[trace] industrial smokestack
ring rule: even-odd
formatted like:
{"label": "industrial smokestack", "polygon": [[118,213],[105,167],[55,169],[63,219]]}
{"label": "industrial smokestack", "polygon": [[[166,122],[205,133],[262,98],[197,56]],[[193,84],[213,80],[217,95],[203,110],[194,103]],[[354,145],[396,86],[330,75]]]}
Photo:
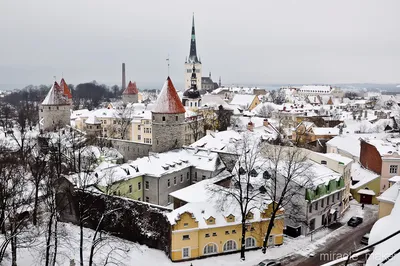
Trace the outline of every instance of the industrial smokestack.
{"label": "industrial smokestack", "polygon": [[122,90],[125,90],[126,88],[126,82],[125,67],[125,63],[122,63]]}

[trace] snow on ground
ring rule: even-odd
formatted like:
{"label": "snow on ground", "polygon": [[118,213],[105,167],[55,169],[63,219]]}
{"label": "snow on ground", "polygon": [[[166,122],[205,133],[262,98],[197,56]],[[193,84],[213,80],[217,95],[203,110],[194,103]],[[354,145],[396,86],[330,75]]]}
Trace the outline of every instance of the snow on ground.
{"label": "snow on ground", "polygon": [[[276,259],[295,254],[307,256],[314,252],[321,247],[331,238],[338,235],[349,233],[353,229],[346,225],[347,221],[353,216],[363,216],[365,221],[374,218],[373,214],[377,214],[377,206],[366,206],[363,211],[360,205],[352,200],[350,209],[345,214],[341,220],[345,225],[335,230],[324,228],[319,230],[313,234],[313,242],[310,235],[296,238],[285,237],[283,245],[268,249],[266,254],[262,254],[261,250],[250,251],[246,252],[246,261],[241,262],[238,253],[207,258],[190,261],[174,263],[160,250],[152,249],[144,245],[140,245],[115,237],[110,237],[101,250],[98,251],[95,258],[95,262],[100,263],[113,248],[118,247],[120,250],[115,251],[112,256],[113,260],[120,266],[138,265],[179,266],[207,266],[211,265],[216,266],[250,266],[255,265],[265,259]],[[59,223],[63,237],[60,238],[60,254],[58,257],[58,262],[60,266],[69,266],[70,259],[74,259],[77,266],[79,261],[79,227],[71,224],[63,223]],[[32,248],[26,249],[19,249],[18,254],[18,265],[23,266],[35,266],[43,265],[44,246],[43,237]],[[84,257],[88,258],[90,247],[90,240],[93,235],[94,231],[89,229],[84,229],[85,240]]]}

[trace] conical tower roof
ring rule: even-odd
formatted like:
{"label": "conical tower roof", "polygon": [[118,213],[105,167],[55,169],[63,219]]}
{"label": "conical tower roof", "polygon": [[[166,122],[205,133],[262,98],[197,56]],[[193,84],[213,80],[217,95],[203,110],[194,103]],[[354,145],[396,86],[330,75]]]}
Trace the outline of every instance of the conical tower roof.
{"label": "conical tower roof", "polygon": [[72,99],[72,95],[70,90],[67,84],[63,78],[62,77],[60,84],[61,89],[62,89],[64,94],[68,99]]}
{"label": "conical tower roof", "polygon": [[185,113],[186,111],[178,95],[170,78],[171,77],[168,77],[164,84],[162,89],[157,99],[153,113],[177,114],[181,113]]}
{"label": "conical tower roof", "polygon": [[42,101],[42,105],[67,105],[68,103],[68,99],[64,94],[64,92],[57,82],[54,82],[53,86],[52,86],[43,102]]}
{"label": "conical tower roof", "polygon": [[133,82],[133,83],[130,81],[127,87],[123,92],[124,95],[138,94],[138,89],[136,83],[137,82]]}

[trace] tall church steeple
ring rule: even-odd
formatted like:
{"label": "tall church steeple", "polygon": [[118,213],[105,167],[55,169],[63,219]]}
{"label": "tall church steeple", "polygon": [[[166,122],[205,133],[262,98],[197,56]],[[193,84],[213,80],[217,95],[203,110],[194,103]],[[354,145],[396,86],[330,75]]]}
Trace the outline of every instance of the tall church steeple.
{"label": "tall church steeple", "polygon": [[192,22],[191,39],[190,48],[189,61],[187,62],[192,63],[198,63],[200,62],[197,56],[196,42],[195,31],[194,17],[194,13],[193,12]]}

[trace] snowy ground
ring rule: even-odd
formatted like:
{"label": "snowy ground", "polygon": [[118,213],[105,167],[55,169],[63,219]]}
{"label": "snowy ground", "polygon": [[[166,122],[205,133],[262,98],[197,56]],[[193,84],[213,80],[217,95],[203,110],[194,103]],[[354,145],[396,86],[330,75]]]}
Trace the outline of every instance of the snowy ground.
{"label": "snowy ground", "polygon": [[[120,266],[125,265],[135,265],[184,266],[206,266],[210,265],[217,266],[235,265],[248,266],[255,265],[265,259],[276,259],[295,254],[306,256],[315,251],[333,236],[348,233],[351,228],[344,226],[336,230],[324,228],[313,234],[313,242],[310,236],[300,237],[294,239],[286,237],[283,245],[268,249],[267,254],[263,254],[260,250],[246,252],[246,261],[242,262],[239,259],[239,254],[234,254],[214,257],[186,262],[174,263],[170,261],[162,251],[151,249],[143,245],[138,245],[115,237],[111,237],[105,242],[103,247],[96,253],[95,262],[102,266],[105,259],[112,249],[119,248],[110,254],[109,258]],[[69,266],[70,259],[74,259],[77,265],[79,261],[79,227],[71,224],[60,223],[61,235],[60,243],[58,261],[60,266]],[[43,265],[43,261],[44,247],[43,238],[36,242],[32,248],[18,249],[18,265],[23,266],[28,266]],[[376,212],[378,206],[367,206],[363,211],[358,204],[352,203],[351,207],[345,214],[342,220],[344,223],[352,216],[360,216],[369,219],[365,214]],[[89,229],[84,229],[85,242],[85,258],[88,258],[90,247],[90,240],[94,232]]]}

